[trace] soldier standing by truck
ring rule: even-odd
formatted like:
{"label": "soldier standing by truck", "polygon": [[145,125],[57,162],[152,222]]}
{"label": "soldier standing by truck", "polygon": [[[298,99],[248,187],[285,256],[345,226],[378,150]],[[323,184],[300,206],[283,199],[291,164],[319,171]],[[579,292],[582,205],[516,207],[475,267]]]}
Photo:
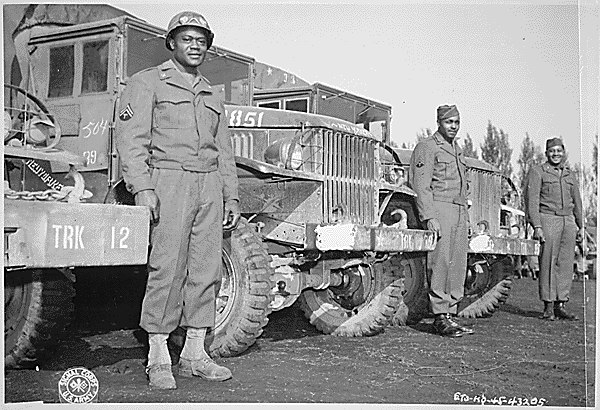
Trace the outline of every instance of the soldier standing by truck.
{"label": "soldier standing by truck", "polygon": [[467,192],[466,167],[462,151],[458,145],[456,137],[460,126],[460,115],[455,105],[444,105],[437,108],[437,117],[438,129],[433,136],[419,142],[413,151],[410,162],[410,179],[411,187],[417,194],[416,203],[420,219],[426,223],[428,229],[436,232],[439,240],[435,249],[427,254],[427,276],[429,284],[429,296],[430,308],[435,317],[433,326],[436,333],[448,337],[456,337],[473,333],[472,329],[460,325],[452,316],[457,314],[457,305],[463,296],[467,262],[468,237],[467,224]]}
{"label": "soldier standing by truck", "polygon": [[542,247],[539,262],[539,297],[544,303],[543,319],[548,320],[560,319],[577,320],[576,316],[565,311],[564,305],[568,300],[573,277],[574,248],[577,242],[582,242],[584,235],[582,213],[582,202],[577,179],[565,161],[564,144],[560,138],[552,138],[546,141],[546,163],[533,167],[528,174],[526,195],[528,218],[534,229],[534,238],[540,240]]}
{"label": "soldier standing by truck", "polygon": [[176,389],[167,344],[168,335],[179,326],[187,329],[187,336],[179,363],[179,375],[188,377],[197,376],[217,382],[231,378],[231,370],[215,363],[205,351],[204,341],[207,330],[214,327],[216,298],[221,278],[222,230],[235,227],[240,217],[236,168],[228,133],[223,99],[210,86],[199,70],[213,41],[214,35],[205,19],[198,13],[186,11],[173,16],[168,26],[165,45],[172,53],[172,58],[161,65],[144,70],[131,77],[121,99],[117,132],[117,147],[121,158],[123,174],[128,190],[135,195],[135,204],[150,207],[152,220],[151,249],[148,264],[148,280],[142,309],[140,326],[149,333],[149,347],[147,371],[150,386],[165,389]]}

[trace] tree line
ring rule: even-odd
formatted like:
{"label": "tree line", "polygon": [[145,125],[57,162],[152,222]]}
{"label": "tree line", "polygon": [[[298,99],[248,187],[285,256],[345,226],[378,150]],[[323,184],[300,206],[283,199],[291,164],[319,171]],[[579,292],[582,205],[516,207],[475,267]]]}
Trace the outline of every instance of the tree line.
{"label": "tree line", "polygon": [[[508,134],[488,121],[486,132],[483,143],[479,146],[481,157],[474,145],[471,136],[467,133],[461,145],[465,156],[480,159],[498,168],[502,173],[513,181],[518,189],[519,207],[524,209],[524,201],[523,194],[528,172],[533,166],[544,163],[546,159],[544,149],[533,141],[527,131],[521,144],[519,157],[517,161],[518,169],[515,173],[511,161],[513,150],[508,139]],[[596,226],[598,191],[598,136],[597,134],[591,149],[592,165],[588,167],[578,163],[574,165],[569,164],[580,182],[586,226]],[[416,134],[417,142],[434,134],[430,128],[423,128]],[[409,148],[406,143],[402,143],[402,148]]]}

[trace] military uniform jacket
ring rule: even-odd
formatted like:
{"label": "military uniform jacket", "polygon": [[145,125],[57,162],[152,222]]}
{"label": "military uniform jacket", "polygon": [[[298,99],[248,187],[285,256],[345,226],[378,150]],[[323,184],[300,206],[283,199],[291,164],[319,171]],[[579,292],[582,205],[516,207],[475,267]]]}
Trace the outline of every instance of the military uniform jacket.
{"label": "military uniform jacket", "polygon": [[116,130],[117,149],[120,156],[124,179],[128,189],[133,194],[146,189],[154,189],[150,176],[149,168],[161,168],[176,169],[195,172],[210,172],[218,170],[223,178],[223,200],[238,199],[238,185],[235,162],[232,152],[231,140],[228,134],[226,116],[223,99],[214,92],[205,78],[201,77],[199,83],[194,87],[183,77],[171,59],[159,66],[140,71],[129,79],[121,98]]}
{"label": "military uniform jacket", "polygon": [[555,167],[547,162],[546,163],[532,167],[528,174],[526,190],[526,200],[528,216],[530,223],[535,227],[542,227],[540,214],[548,214],[564,216],[574,215],[576,224],[580,228],[583,226],[582,221],[582,202],[578,182],[574,174],[570,169],[568,165],[564,165],[561,173],[561,167]]}
{"label": "military uniform jacket", "polygon": [[436,131],[434,135],[419,142],[411,154],[409,180],[411,188],[417,193],[416,203],[421,221],[439,217],[434,201],[439,202],[452,203],[467,207],[468,184],[466,178],[466,166],[463,153],[455,138],[451,145],[440,133]]}

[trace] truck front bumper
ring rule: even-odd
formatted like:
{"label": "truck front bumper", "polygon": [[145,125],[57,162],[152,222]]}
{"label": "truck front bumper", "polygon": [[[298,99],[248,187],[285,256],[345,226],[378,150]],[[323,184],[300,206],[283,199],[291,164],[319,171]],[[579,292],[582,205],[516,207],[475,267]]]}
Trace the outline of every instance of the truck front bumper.
{"label": "truck front bumper", "polygon": [[388,252],[406,252],[429,251],[434,249],[437,241],[434,232],[426,230],[404,229],[386,226],[373,227],[349,223],[342,224],[306,224],[306,249],[317,249],[321,251],[365,251]]}
{"label": "truck front bumper", "polygon": [[484,234],[475,236],[470,239],[468,253],[474,253],[497,254],[510,255],[537,256],[540,254],[540,245],[537,240],[506,237],[495,237]]}
{"label": "truck front bumper", "polygon": [[147,263],[149,236],[149,210],[144,207],[100,204],[73,204],[58,202],[33,202],[18,200],[4,199],[4,259],[5,267],[11,269],[50,268],[91,266],[136,265]]}

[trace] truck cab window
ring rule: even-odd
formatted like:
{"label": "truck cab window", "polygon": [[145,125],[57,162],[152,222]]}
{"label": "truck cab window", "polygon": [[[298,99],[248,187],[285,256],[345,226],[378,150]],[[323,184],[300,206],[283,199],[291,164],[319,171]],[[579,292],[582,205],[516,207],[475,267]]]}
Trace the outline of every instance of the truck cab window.
{"label": "truck cab window", "polygon": [[258,103],[257,105],[258,107],[267,108],[280,109],[280,102],[278,101],[272,101],[274,102],[270,102]]}
{"label": "truck cab window", "polygon": [[73,95],[74,75],[74,48],[73,44],[68,46],[56,47],[50,49],[50,71],[48,91],[48,98],[69,97]]}
{"label": "truck cab window", "polygon": [[108,56],[109,46],[108,40],[84,43],[83,48],[83,55],[82,94],[102,92],[107,90]]}
{"label": "truck cab window", "polygon": [[286,100],[285,103],[285,110],[292,111],[304,112],[308,112],[308,99],[302,99]]}

